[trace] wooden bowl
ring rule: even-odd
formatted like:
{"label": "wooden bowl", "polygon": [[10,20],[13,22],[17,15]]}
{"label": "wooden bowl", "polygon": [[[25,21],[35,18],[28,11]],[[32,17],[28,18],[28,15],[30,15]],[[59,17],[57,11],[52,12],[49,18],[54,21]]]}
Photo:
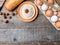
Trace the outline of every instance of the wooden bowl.
{"label": "wooden bowl", "polygon": [[[37,16],[38,14],[38,9],[34,3],[30,1],[26,1],[22,3],[18,8],[18,17],[24,22],[30,22],[34,20]],[[33,16],[33,17],[27,19],[23,17],[21,13],[22,13],[21,10],[24,5],[26,5],[27,4],[32,5],[34,8],[35,12]],[[29,8],[29,7],[28,6],[28,8]],[[29,13],[29,15],[30,15],[30,14]]]}

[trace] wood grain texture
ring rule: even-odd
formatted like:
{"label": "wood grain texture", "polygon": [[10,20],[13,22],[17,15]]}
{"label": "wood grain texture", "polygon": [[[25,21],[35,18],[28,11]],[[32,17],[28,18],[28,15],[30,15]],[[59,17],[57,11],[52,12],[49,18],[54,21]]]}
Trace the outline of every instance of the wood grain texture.
{"label": "wood grain texture", "polygon": [[[18,42],[29,42],[34,41],[32,42],[39,41],[44,41],[49,42],[54,41],[55,42],[60,41],[60,31],[57,31],[53,26],[46,18],[47,17],[43,16],[43,15],[39,10],[39,14],[36,20],[30,23],[25,23],[20,20],[17,15],[13,17],[13,18],[9,24],[1,23],[0,26],[0,41],[4,42],[8,42],[6,41],[11,42],[15,42],[13,41]],[[9,12],[4,8],[3,7],[2,12]],[[33,0],[29,0],[32,1],[33,3]],[[12,45],[14,44],[9,43]],[[18,45],[20,44],[15,43]],[[8,45],[8,43],[5,44]],[[11,13],[11,12],[10,11],[10,13]],[[12,24],[13,23],[15,24]],[[4,43],[3,42],[3,44],[4,44]]]}
{"label": "wood grain texture", "polygon": [[60,45],[60,43],[56,42],[51,43],[53,42],[35,42],[23,43],[7,43],[3,42],[5,43],[0,43],[0,45]]}

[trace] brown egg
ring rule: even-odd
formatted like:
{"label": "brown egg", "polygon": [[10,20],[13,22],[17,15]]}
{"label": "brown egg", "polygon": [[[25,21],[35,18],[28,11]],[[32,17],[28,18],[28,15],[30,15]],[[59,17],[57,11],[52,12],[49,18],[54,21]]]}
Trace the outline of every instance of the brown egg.
{"label": "brown egg", "polygon": [[43,3],[43,1],[41,0],[35,0],[37,4],[37,5],[41,6]]}
{"label": "brown egg", "polygon": [[52,9],[48,9],[46,12],[46,16],[50,17],[53,16],[53,12],[54,13]]}
{"label": "brown egg", "polygon": [[54,3],[54,0],[48,0],[48,4],[51,5],[55,4]]}
{"label": "brown egg", "polygon": [[60,11],[58,11],[57,15],[60,19]]}
{"label": "brown egg", "polygon": [[57,28],[60,28],[60,21],[57,21],[55,24]]}

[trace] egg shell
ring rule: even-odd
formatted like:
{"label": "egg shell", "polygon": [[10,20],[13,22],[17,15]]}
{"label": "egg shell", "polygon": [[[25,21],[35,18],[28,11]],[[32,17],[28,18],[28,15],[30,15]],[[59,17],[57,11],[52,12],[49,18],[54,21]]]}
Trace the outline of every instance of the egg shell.
{"label": "egg shell", "polygon": [[54,6],[58,8],[59,6],[60,5],[54,4]]}
{"label": "egg shell", "polygon": [[56,27],[59,28],[60,28],[60,21],[57,21],[55,24]]}
{"label": "egg shell", "polygon": [[41,9],[45,11],[46,10],[48,9],[48,6],[45,4],[44,3],[41,7]]}
{"label": "egg shell", "polygon": [[52,8],[55,13],[57,10],[53,8]]}
{"label": "egg shell", "polygon": [[54,0],[48,0],[48,4],[51,5],[55,4],[54,3]]}
{"label": "egg shell", "polygon": [[60,19],[60,11],[59,12],[58,10],[57,15]]}
{"label": "egg shell", "polygon": [[57,21],[58,19],[58,17],[54,15],[54,16],[51,17],[51,20],[53,23]]}
{"label": "egg shell", "polygon": [[49,9],[45,12],[46,16],[50,17],[53,16],[53,12],[54,13],[52,9]]}
{"label": "egg shell", "polygon": [[36,4],[39,6],[41,6],[43,4],[42,0],[36,0]]}

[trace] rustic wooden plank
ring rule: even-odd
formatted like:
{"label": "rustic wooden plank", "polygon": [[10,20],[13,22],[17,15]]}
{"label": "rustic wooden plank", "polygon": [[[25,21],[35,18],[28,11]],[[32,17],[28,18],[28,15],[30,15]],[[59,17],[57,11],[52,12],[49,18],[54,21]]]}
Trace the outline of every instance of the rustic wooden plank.
{"label": "rustic wooden plank", "polygon": [[60,43],[56,42],[35,42],[23,43],[5,43],[7,42],[3,43],[1,41],[0,45],[60,45]]}
{"label": "rustic wooden plank", "polygon": [[[6,42],[4,41],[12,42],[16,41],[17,42],[25,42],[38,41],[49,41],[47,42],[54,41],[60,41],[60,31],[57,31],[52,25],[46,18],[47,17],[43,16],[44,15],[40,12],[36,20],[30,23],[25,23],[21,21],[18,17],[18,16],[13,17],[13,18],[9,24],[0,24],[0,41]],[[9,12],[4,8],[1,10],[4,12]],[[32,1],[34,0],[30,0]],[[10,13],[11,13],[11,12],[10,11]],[[12,24],[13,23],[15,24]]]}

